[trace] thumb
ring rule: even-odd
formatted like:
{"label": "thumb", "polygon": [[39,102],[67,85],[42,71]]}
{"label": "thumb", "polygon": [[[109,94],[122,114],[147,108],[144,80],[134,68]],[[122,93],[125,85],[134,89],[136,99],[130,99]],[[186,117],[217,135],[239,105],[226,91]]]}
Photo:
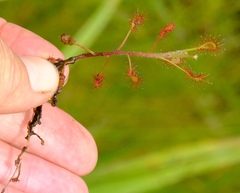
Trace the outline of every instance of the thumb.
{"label": "thumb", "polygon": [[4,41],[0,39],[0,114],[9,113],[15,113],[25,111],[40,105],[49,100],[56,90],[58,85],[58,78],[59,80],[58,72],[55,66],[51,63],[45,59],[40,58],[36,57],[19,56],[13,52],[11,50],[5,43]]}

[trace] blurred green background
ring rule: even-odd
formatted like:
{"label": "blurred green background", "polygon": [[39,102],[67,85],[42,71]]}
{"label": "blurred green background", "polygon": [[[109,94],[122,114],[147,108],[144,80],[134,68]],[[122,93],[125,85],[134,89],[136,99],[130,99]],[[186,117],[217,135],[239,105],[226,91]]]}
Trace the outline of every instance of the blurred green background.
{"label": "blurred green background", "polygon": [[143,83],[139,88],[134,89],[125,76],[127,69],[127,57],[111,57],[105,72],[106,76],[103,87],[97,90],[92,88],[92,74],[99,72],[106,58],[95,58],[79,61],[71,67],[71,72],[68,83],[59,97],[59,106],[88,128],[94,137],[99,148],[99,160],[95,170],[84,178],[88,185],[91,193],[180,193],[184,192],[197,193],[235,193],[240,192],[240,49],[240,0],[158,0],[140,1],[124,0],[86,1],[60,0],[56,1],[16,0],[6,0],[0,2],[1,9],[0,16],[11,22],[18,24],[38,34],[52,43],[62,50],[66,57],[76,53],[81,53],[81,49],[62,45],[58,38],[63,33],[73,34],[80,43],[95,51],[105,51],[117,49],[128,30],[128,22],[135,11],[146,14],[148,20],[139,30],[131,35],[123,50],[130,51],[148,51],[155,39],[159,30],[169,22],[174,22],[176,26],[175,30],[157,46],[157,51],[167,51],[188,48],[199,44],[200,36],[208,35],[219,36],[225,43],[224,50],[218,54],[203,55],[196,61],[188,60],[187,64],[193,68],[196,72],[210,74],[209,79],[213,84],[202,83],[196,84],[186,78],[183,73],[175,69],[164,65],[161,61],[132,57],[132,61],[136,64]]}

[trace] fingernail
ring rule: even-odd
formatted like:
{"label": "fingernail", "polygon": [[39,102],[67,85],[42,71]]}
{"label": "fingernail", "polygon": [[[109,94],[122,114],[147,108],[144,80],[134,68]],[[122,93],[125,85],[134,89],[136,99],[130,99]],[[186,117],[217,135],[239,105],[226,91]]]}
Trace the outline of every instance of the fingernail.
{"label": "fingernail", "polygon": [[50,92],[52,93],[56,91],[58,84],[59,79],[59,75],[56,67],[50,62],[45,59],[39,58],[37,57],[21,56],[21,59],[25,65],[27,69],[29,76],[30,81],[32,88],[35,92],[41,92],[45,93]]}

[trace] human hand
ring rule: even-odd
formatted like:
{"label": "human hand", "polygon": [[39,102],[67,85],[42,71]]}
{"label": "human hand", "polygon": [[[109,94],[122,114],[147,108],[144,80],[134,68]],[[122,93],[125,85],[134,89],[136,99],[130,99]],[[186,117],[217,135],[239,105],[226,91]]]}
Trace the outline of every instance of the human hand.
{"label": "human hand", "polygon": [[[35,34],[27,30],[13,24],[7,22],[0,18],[0,169],[0,188],[2,189],[11,176],[15,168],[14,162],[26,142],[24,138],[27,134],[27,125],[32,116],[31,109],[44,103],[51,97],[57,88],[58,80],[58,73],[51,63],[46,60],[49,56],[56,58],[64,58],[58,49],[48,42]],[[42,124],[34,128],[34,131],[40,135],[45,141],[45,145],[43,147],[38,138],[33,135],[27,153],[23,156],[20,179],[20,182],[10,184],[6,191],[16,193],[24,192],[39,193],[46,192],[50,193],[63,192],[76,192],[83,193],[88,192],[87,187],[83,180],[79,177],[88,173],[94,168],[97,160],[97,149],[94,140],[87,130],[70,116],[56,107],[52,107],[47,103],[43,105],[43,116],[41,120]]]}

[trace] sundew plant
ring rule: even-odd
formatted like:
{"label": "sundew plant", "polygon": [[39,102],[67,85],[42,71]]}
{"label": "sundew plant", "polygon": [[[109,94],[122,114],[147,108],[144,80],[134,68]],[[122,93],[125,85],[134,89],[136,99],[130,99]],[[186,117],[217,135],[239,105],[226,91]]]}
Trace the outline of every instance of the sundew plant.
{"label": "sundew plant", "polygon": [[[62,34],[61,39],[62,43],[72,46],[78,46],[86,52],[66,59],[48,57],[48,60],[52,62],[57,67],[59,74],[59,84],[56,93],[52,96],[51,101],[52,107],[57,106],[57,95],[61,92],[66,81],[65,80],[64,72],[65,66],[75,64],[79,60],[86,60],[87,58],[98,57],[103,57],[106,59],[102,66],[100,71],[92,74],[94,90],[101,88],[104,83],[106,75],[105,70],[113,60],[111,60],[111,56],[119,56],[126,57],[128,63],[126,72],[124,73],[126,78],[128,78],[134,87],[139,87],[143,81],[137,70],[137,66],[132,61],[132,57],[139,57],[160,60],[166,65],[174,68],[185,74],[191,81],[202,83],[211,83],[208,79],[208,74],[199,73],[194,71],[186,62],[186,60],[197,60],[199,56],[202,56],[202,53],[215,53],[222,49],[223,44],[221,39],[218,37],[206,36],[201,38],[202,40],[200,44],[196,46],[184,49],[165,52],[157,52],[156,49],[159,45],[159,42],[171,33],[176,27],[173,21],[162,26],[162,29],[157,29],[156,36],[156,40],[146,52],[128,51],[123,51],[124,46],[132,32],[139,30],[142,26],[141,26],[147,19],[146,15],[137,11],[129,21],[129,30],[123,39],[112,51],[94,51],[89,49],[67,34]],[[36,135],[40,140],[42,145],[44,145],[44,140],[38,134],[34,132],[34,127],[41,124],[42,110],[42,106],[34,107],[32,118],[29,122],[27,128],[26,144],[22,149],[15,161],[15,171],[9,179],[2,191],[2,193],[5,191],[10,182],[15,182],[19,181],[21,170],[21,165],[24,164],[23,157],[28,148],[31,136]]]}

